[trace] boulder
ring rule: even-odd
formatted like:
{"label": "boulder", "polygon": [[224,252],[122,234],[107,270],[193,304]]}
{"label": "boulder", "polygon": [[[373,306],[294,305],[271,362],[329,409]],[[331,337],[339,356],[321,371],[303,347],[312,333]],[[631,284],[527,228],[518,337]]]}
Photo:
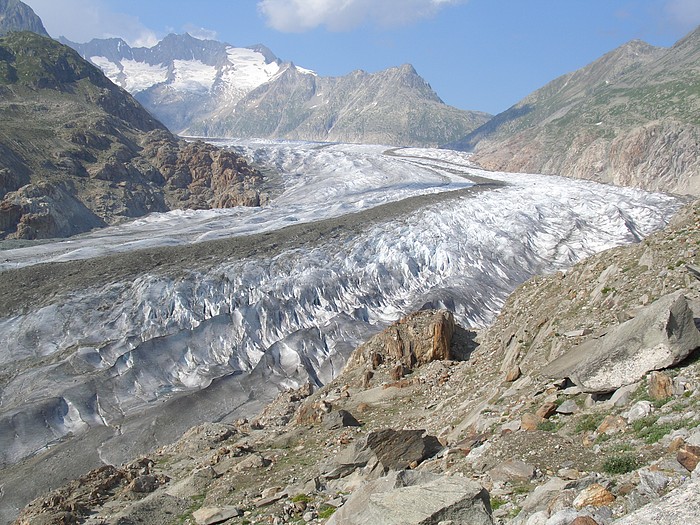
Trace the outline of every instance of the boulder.
{"label": "boulder", "polygon": [[346,427],[357,427],[361,426],[357,420],[350,412],[341,409],[341,410],[334,411],[327,414],[323,417],[323,424],[326,429],[330,430],[334,430]]}
{"label": "boulder", "polygon": [[519,460],[509,460],[498,465],[489,471],[489,475],[492,481],[529,481],[535,476],[535,467],[532,465]]}
{"label": "boulder", "polygon": [[678,451],[677,456],[677,461],[685,468],[690,472],[694,471],[700,461],[700,447],[691,445],[685,445]]}
{"label": "boulder", "polygon": [[337,510],[329,520],[326,525],[358,525],[362,524],[383,525],[437,525],[442,522],[465,523],[472,525],[493,525],[488,492],[476,482],[460,477],[445,476],[413,471],[398,471],[366,484],[353,493],[343,507]]}
{"label": "boulder", "polygon": [[201,508],[193,512],[193,517],[197,525],[213,525],[224,522],[235,517],[239,517],[243,515],[243,511],[233,506],[226,506],[224,507],[211,507]]}
{"label": "boulder", "polygon": [[356,349],[348,360],[346,369],[371,367],[375,368],[382,362],[403,364],[409,372],[417,367],[435,360],[446,360],[452,358],[451,345],[455,327],[454,318],[451,312],[444,310],[424,310],[409,315],[396,322],[361,346]]}
{"label": "boulder", "polygon": [[611,392],[621,387],[638,381],[650,371],[668,368],[687,358],[690,353],[700,346],[700,333],[695,325],[692,311],[682,292],[675,292],[659,299],[644,309],[634,318],[615,327],[599,338],[586,341],[548,364],[543,372],[547,376],[553,378],[569,378],[586,393],[602,393]]}
{"label": "boulder", "polygon": [[650,415],[652,411],[652,406],[650,402],[645,400],[643,400],[636,403],[626,412],[621,415],[626,418],[628,423],[632,423],[638,420],[640,420]]}
{"label": "boulder", "polygon": [[323,477],[330,479],[336,479],[346,476],[358,468],[368,467],[369,471],[381,475],[393,470],[400,470],[415,466],[438,453],[444,447],[435,436],[425,435],[425,430],[400,430],[386,429],[368,433],[365,438],[354,443],[339,453],[331,463],[322,468]]}
{"label": "boulder", "polygon": [[615,496],[602,486],[596,483],[593,483],[581,491],[575,499],[573,505],[577,510],[589,506],[597,507],[611,505],[615,500]]}
{"label": "boulder", "polygon": [[648,382],[648,391],[649,395],[652,399],[659,400],[670,398],[674,393],[673,381],[668,375],[662,372],[657,372],[655,371],[650,374]]}

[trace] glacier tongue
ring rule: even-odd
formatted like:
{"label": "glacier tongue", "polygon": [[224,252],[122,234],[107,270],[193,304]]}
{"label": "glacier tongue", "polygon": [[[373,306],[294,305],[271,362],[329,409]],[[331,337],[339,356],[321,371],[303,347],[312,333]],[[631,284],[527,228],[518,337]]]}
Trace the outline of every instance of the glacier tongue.
{"label": "glacier tongue", "polygon": [[[351,349],[373,332],[407,312],[424,306],[449,307],[461,323],[474,327],[489,324],[513,288],[534,274],[561,269],[586,256],[613,246],[634,241],[663,225],[679,205],[673,197],[555,177],[483,172],[471,166],[465,153],[408,148],[385,155],[379,147],[240,142],[232,145],[284,174],[271,206],[255,210],[226,210],[158,215],[63,242],[5,251],[3,270],[49,261],[69,261],[101,256],[117,265],[120,255],[142,247],[193,246],[206,250],[208,243],[192,244],[205,238],[245,238],[261,247],[237,257],[217,257],[212,251],[175,272],[149,270],[105,282],[91,282],[38,304],[0,318],[0,377],[4,377],[0,397],[0,464],[8,465],[70,435],[76,438],[106,424],[117,429],[101,451],[103,460],[120,461],[176,434],[202,419],[234,418],[251,411],[279,390],[307,380],[321,384],[337,373]],[[290,240],[291,232],[319,232],[315,242]],[[503,186],[470,188],[484,178],[501,181]],[[157,419],[160,434],[144,430]],[[423,197],[442,192],[439,198]]]}

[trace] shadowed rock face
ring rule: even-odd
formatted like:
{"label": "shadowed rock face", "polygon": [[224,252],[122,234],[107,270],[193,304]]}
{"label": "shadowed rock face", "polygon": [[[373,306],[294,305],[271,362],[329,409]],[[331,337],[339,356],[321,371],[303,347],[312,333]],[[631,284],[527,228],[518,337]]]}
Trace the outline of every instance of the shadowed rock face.
{"label": "shadowed rock face", "polygon": [[660,298],[636,317],[612,329],[601,338],[590,340],[574,348],[548,365],[546,372],[552,378],[568,377],[585,392],[596,393],[611,392],[621,387],[638,381],[650,371],[667,368],[681,362],[693,351],[700,346],[700,333],[695,325],[693,313],[681,291]]}
{"label": "shadowed rock face", "polygon": [[113,84],[96,68],[80,58],[74,51],[50,39],[26,32],[0,38],[0,131],[5,138],[0,146],[0,238],[37,239],[68,236],[150,213],[179,209],[199,209],[262,204],[259,189],[263,177],[236,154],[200,142],[188,143],[173,136],[129,95]]}
{"label": "shadowed rock face", "polygon": [[3,36],[10,32],[17,31],[30,31],[45,36],[49,36],[45,29],[41,20],[33,11],[29,6],[18,0],[0,0],[0,36]]}

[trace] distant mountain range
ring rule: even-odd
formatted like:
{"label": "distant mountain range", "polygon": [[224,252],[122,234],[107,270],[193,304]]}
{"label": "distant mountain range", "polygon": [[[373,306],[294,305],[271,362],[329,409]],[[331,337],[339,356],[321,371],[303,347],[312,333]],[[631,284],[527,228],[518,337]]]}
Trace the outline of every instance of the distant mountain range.
{"label": "distant mountain range", "polygon": [[265,46],[242,48],[210,40],[199,40],[187,34],[175,35],[170,34],[152,48],[132,48],[121,39],[97,39],[85,44],[61,40],[104,71],[110,79],[133,94],[147,109],[173,131],[181,134],[212,137],[254,137],[432,146],[456,140],[490,119],[490,115],[480,112],[459,110],[445,104],[410,64],[371,74],[359,70],[341,77],[322,77],[311,71],[280,60]]}
{"label": "distant mountain range", "polygon": [[640,41],[629,42],[585,67],[556,79],[450,146],[475,152],[474,159],[487,169],[556,174],[654,190],[700,195],[700,27],[668,49],[654,47]]}

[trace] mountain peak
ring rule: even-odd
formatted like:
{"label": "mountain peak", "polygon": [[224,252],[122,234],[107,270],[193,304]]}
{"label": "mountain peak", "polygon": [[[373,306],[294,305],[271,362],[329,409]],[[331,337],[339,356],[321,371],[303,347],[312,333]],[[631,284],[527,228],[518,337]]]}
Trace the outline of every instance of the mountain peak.
{"label": "mountain peak", "polygon": [[0,0],[0,36],[17,31],[30,31],[45,36],[49,36],[40,19],[29,6],[18,0]]}

